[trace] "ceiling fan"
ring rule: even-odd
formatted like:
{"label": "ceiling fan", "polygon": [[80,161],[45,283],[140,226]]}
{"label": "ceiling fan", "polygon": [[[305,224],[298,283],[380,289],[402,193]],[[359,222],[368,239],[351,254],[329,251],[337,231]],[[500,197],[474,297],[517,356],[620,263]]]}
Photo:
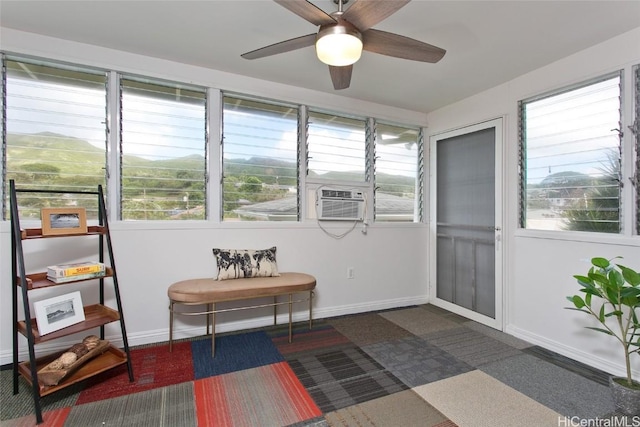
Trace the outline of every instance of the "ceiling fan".
{"label": "ceiling fan", "polygon": [[338,11],[328,14],[307,0],[273,0],[278,4],[313,24],[319,26],[318,32],[280,42],[242,54],[244,59],[257,59],[315,45],[318,58],[328,65],[334,89],[344,89],[349,87],[354,63],[360,58],[362,50],[399,58],[423,62],[436,63],[445,55],[445,50],[435,46],[403,36],[371,28],[406,5],[411,0],[351,0],[352,5],[344,12],[343,5],[350,0],[333,0],[338,6]]}

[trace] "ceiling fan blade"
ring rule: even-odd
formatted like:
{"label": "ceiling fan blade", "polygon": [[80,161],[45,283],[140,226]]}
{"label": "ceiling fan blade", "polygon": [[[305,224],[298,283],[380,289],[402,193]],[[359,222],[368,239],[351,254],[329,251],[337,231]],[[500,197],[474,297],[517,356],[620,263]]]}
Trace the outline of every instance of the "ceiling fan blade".
{"label": "ceiling fan blade", "polygon": [[287,52],[314,45],[316,41],[316,33],[303,36],[277,43],[261,48],[242,54],[241,56],[246,59],[256,59],[278,54]]}
{"label": "ceiling fan blade", "polygon": [[336,22],[332,17],[316,6],[305,0],[274,0],[275,2],[311,23],[317,26],[332,24]]}
{"label": "ceiling fan blade", "polygon": [[363,49],[367,51],[389,56],[405,59],[424,62],[435,63],[439,61],[445,55],[446,50],[420,41],[403,36],[378,30],[370,29],[362,34],[363,40]]}
{"label": "ceiling fan blade", "polygon": [[347,66],[329,66],[329,70],[334,87],[335,90],[345,89],[349,87],[353,68],[353,65],[349,65]]}
{"label": "ceiling fan blade", "polygon": [[364,0],[356,1],[343,13],[342,18],[353,24],[362,32],[367,30],[391,15],[407,4],[411,0]]}

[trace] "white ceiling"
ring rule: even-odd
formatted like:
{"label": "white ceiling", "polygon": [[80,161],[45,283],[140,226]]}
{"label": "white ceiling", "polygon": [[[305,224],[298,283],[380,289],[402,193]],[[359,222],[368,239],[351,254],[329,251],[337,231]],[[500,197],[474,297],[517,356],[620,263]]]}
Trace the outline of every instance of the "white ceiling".
{"label": "white ceiling", "polygon": [[[350,97],[421,112],[428,112],[469,96],[640,26],[640,1],[544,1],[446,1],[414,0],[373,28],[399,34],[432,44],[447,50],[445,57],[437,64],[416,62],[364,52],[360,61],[355,64],[350,88],[334,92],[326,65],[319,62],[312,47],[255,60],[246,60],[240,57],[242,53],[285,40],[317,32],[316,27],[270,0],[132,1],[111,0],[57,1],[0,0],[0,26],[141,54]],[[329,12],[338,9],[332,0],[313,0],[314,4]],[[629,49],[640,49],[640,42]]]}

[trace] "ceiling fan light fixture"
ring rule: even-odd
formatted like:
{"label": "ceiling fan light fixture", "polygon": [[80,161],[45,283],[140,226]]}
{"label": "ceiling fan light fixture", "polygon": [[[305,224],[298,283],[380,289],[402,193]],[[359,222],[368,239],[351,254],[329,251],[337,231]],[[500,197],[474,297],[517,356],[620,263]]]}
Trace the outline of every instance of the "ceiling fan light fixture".
{"label": "ceiling fan light fixture", "polygon": [[324,63],[331,66],[347,66],[353,64],[359,60],[363,49],[362,37],[357,28],[346,21],[341,21],[336,24],[321,27],[318,33],[316,43],[316,51],[318,59]]}

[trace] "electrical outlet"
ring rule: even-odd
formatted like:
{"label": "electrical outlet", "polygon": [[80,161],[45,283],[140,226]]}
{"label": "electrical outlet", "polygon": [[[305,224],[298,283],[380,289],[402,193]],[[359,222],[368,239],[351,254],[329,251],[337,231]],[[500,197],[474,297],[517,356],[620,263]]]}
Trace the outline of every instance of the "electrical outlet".
{"label": "electrical outlet", "polygon": [[353,279],[354,277],[354,268],[352,267],[348,267],[347,270],[347,278],[349,279]]}

